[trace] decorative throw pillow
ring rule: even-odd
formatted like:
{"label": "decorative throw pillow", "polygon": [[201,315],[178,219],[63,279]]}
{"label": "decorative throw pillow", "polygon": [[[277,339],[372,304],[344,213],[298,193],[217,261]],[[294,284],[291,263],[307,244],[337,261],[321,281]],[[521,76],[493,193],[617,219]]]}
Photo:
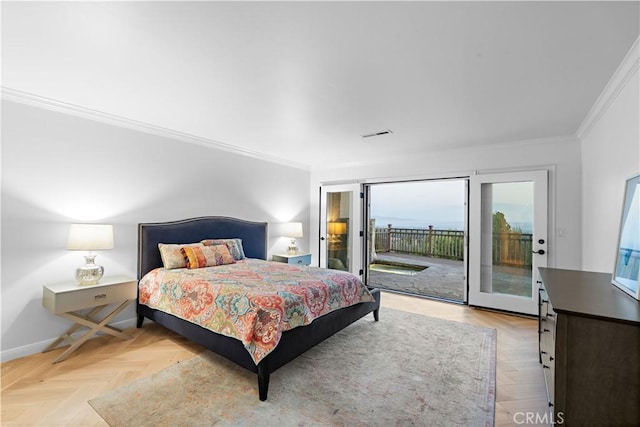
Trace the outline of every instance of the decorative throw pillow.
{"label": "decorative throw pillow", "polygon": [[229,238],[225,239],[207,239],[200,242],[205,246],[220,245],[226,245],[234,259],[237,261],[245,258],[245,254],[243,249],[242,240],[239,238]]}
{"label": "decorative throw pillow", "polygon": [[230,253],[226,245],[217,245],[209,246],[199,245],[201,246],[185,247],[181,248],[181,252],[184,258],[187,268],[191,269],[222,265],[231,264],[235,263],[236,261]]}
{"label": "decorative throw pillow", "polygon": [[159,243],[158,245],[162,260],[164,268],[166,269],[185,268],[186,264],[183,254],[182,256],[181,248],[185,247],[202,246],[202,243],[180,244],[169,244]]}

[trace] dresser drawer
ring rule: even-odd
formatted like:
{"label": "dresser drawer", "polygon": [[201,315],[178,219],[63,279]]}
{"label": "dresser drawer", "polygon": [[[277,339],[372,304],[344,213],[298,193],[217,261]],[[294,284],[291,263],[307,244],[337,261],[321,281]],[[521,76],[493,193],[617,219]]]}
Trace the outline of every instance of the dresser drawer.
{"label": "dresser drawer", "polygon": [[61,290],[53,286],[47,286],[43,287],[43,304],[52,314],[57,314],[103,305],[135,299],[137,298],[137,280],[117,283],[108,283],[91,286],[78,286],[74,288]]}
{"label": "dresser drawer", "polygon": [[[541,340],[543,344],[552,344],[555,342],[556,336],[556,315],[550,306],[546,313],[542,313],[540,321],[541,333]],[[554,347],[553,344],[549,350],[553,351]]]}
{"label": "dresser drawer", "polygon": [[307,266],[311,264],[311,254],[302,254],[298,255],[273,255],[272,261],[274,261],[291,264],[298,265],[303,265]]}

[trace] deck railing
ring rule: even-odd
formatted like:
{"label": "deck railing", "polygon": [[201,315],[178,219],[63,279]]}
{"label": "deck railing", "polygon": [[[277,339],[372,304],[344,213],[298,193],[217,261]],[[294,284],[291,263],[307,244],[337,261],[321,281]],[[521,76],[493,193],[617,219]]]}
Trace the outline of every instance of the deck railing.
{"label": "deck railing", "polygon": [[[375,252],[392,252],[418,255],[427,257],[459,260],[463,260],[464,254],[464,232],[459,230],[436,230],[431,226],[427,229],[396,228],[391,226],[375,228]],[[530,267],[532,259],[532,235],[524,233],[493,233],[493,265],[513,265]]]}

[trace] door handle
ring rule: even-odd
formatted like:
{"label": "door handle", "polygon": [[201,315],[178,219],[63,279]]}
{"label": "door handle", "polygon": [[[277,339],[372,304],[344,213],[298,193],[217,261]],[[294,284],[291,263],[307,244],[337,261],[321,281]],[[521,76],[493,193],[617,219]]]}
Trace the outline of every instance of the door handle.
{"label": "door handle", "polygon": [[544,255],[545,253],[546,252],[542,249],[541,249],[537,251],[532,251],[532,253],[537,253],[535,254]]}

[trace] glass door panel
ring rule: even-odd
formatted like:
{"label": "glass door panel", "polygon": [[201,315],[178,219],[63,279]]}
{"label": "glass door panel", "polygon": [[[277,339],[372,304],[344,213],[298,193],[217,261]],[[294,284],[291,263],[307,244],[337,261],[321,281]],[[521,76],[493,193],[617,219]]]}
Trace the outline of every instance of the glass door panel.
{"label": "glass door panel", "polygon": [[327,194],[327,220],[326,224],[327,230],[327,236],[326,255],[329,268],[348,271],[350,267],[350,250],[351,242],[349,236],[349,223],[352,213],[351,198],[351,192],[332,192]]}
{"label": "glass door panel", "polygon": [[355,274],[360,274],[361,264],[360,239],[361,219],[360,186],[356,184],[349,185],[323,186],[321,190],[320,266],[338,270],[349,271]]}
{"label": "glass door panel", "polygon": [[529,314],[536,314],[537,310],[536,292],[534,292],[538,266],[546,266],[547,258],[547,179],[546,170],[505,174],[481,175],[472,178],[471,205],[472,212],[470,240],[471,244],[469,304]]}
{"label": "glass door panel", "polygon": [[533,197],[533,182],[493,183],[486,183],[481,185],[483,204],[482,226],[483,245],[482,258],[481,292],[507,294],[531,298],[532,253],[531,246],[532,241]]}

